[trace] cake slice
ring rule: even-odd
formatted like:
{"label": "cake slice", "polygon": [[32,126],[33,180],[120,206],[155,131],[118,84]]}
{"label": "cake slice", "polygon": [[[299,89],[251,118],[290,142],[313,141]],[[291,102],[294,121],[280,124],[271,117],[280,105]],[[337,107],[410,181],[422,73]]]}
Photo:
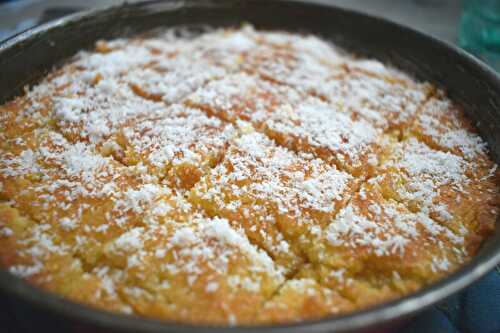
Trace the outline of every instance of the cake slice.
{"label": "cake slice", "polygon": [[298,152],[305,152],[310,153],[328,163],[335,165],[341,170],[348,172],[355,176],[365,177],[372,174],[380,163],[379,159],[383,159],[384,139],[379,131],[374,128],[370,123],[362,119],[355,119],[348,113],[341,112],[337,107],[314,98],[310,98],[292,106],[287,105],[277,109],[265,119],[263,127],[266,134],[280,144]]}
{"label": "cake slice", "polygon": [[2,152],[3,158],[0,162],[0,179],[3,185],[0,190],[0,197],[39,225],[46,234],[59,234],[73,254],[78,255],[89,264],[95,263],[102,253],[102,243],[112,238],[117,237],[132,227],[144,224],[143,215],[146,208],[160,198],[173,196],[173,191],[167,187],[157,184],[152,177],[135,168],[126,168],[110,158],[103,157],[85,143],[71,144],[59,133],[44,129],[34,131],[10,142]]}
{"label": "cake slice", "polygon": [[385,171],[375,178],[371,179],[371,183],[379,187],[384,197],[404,203],[411,211],[416,213],[421,212],[427,214],[434,220],[453,231],[457,236],[466,238],[466,248],[473,253],[479,245],[477,240],[494,229],[494,217],[497,213],[498,192],[495,183],[494,177],[485,177],[478,173],[474,163],[470,163],[462,157],[451,153],[435,150],[413,138],[395,144],[393,152],[383,167]]}
{"label": "cake slice", "polygon": [[311,156],[305,155],[298,155],[284,148],[278,146],[258,132],[250,132],[239,137],[228,150],[222,162],[216,167],[193,188],[190,198],[193,204],[200,206],[212,216],[224,217],[233,224],[244,229],[248,237],[267,250],[276,262],[286,267],[292,273],[302,260],[299,239],[313,226],[325,223],[347,202],[356,185],[355,180],[349,175]]}
{"label": "cake slice", "polygon": [[147,229],[133,229],[119,238],[106,244],[104,264],[120,268],[124,276],[124,283],[118,283],[116,289],[136,313],[147,316],[207,324],[228,325],[247,324],[252,322],[261,304],[274,293],[283,280],[282,272],[265,252],[252,245],[241,229],[233,228],[226,219],[208,218],[199,213],[192,213],[184,222],[156,213],[149,218],[150,224]]}
{"label": "cake slice", "polygon": [[166,109],[161,116],[153,116],[134,121],[120,129],[118,133],[107,142],[107,146],[103,147],[103,151],[114,156],[118,160],[127,165],[140,165],[145,167],[150,174],[155,176],[164,183],[173,188],[180,189],[189,189],[206,173],[220,161],[230,141],[237,133],[233,126],[223,122],[217,118],[208,116],[200,110],[189,108],[179,104],[174,104]]}

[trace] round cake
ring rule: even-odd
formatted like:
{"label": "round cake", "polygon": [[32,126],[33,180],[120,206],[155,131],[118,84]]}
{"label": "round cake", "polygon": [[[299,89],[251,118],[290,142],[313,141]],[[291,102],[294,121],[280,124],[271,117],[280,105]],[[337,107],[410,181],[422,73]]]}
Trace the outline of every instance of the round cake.
{"label": "round cake", "polygon": [[471,259],[494,229],[498,213],[499,184],[495,165],[489,157],[487,147],[459,106],[448,99],[445,93],[428,83],[418,82],[403,72],[375,60],[358,58],[315,36],[258,30],[248,25],[237,29],[212,29],[196,35],[182,29],[170,29],[154,34],[97,42],[93,51],[82,51],[18,97],[0,107],[0,265],[30,283],[78,302],[111,311],[200,325],[246,325],[286,323],[351,312],[408,295],[450,274]]}

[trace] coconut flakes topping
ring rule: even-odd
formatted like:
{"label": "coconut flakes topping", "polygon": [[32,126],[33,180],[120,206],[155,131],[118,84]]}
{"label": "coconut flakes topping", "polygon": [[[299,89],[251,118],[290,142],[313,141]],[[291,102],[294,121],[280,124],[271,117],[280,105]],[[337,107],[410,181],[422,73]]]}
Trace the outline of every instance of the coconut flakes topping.
{"label": "coconut flakes topping", "polygon": [[437,211],[440,215],[444,216],[449,214],[442,205],[435,206],[434,200],[442,187],[449,187],[460,193],[464,193],[464,188],[470,181],[466,174],[468,164],[462,157],[446,152],[437,151],[432,149],[412,138],[406,142],[397,146],[394,153],[398,160],[393,165],[407,173],[406,179],[408,191],[404,191],[400,194],[411,200],[416,200],[422,204],[422,210],[425,212]]}
{"label": "coconut flakes topping", "polygon": [[[337,260],[346,248],[353,263],[363,256],[382,260],[380,269],[411,256],[424,261],[435,276],[452,270],[469,257],[469,237],[473,233],[466,223],[458,222],[454,205],[466,198],[471,187],[492,182],[497,171],[493,166],[485,177],[472,180],[476,159],[486,156],[487,146],[444,95],[430,98],[427,86],[376,60],[356,58],[317,37],[279,32],[260,32],[247,25],[240,29],[212,29],[199,35],[187,29],[172,29],[154,36],[97,42],[95,51],[83,51],[0,113],[1,138],[0,181],[1,206],[0,241],[15,242],[16,251],[8,270],[14,274],[41,284],[59,283],[57,275],[66,269],[93,288],[93,303],[115,302],[117,311],[132,313],[145,302],[189,317],[192,313],[175,297],[209,296],[230,326],[242,322],[236,306],[247,306],[240,296],[269,308],[275,298],[294,292],[297,297],[323,298],[333,312],[339,311],[330,290],[312,278],[285,278],[285,273],[295,273],[279,260],[284,253],[300,264],[309,261],[323,269],[323,260]],[[356,288],[356,276],[348,260],[343,267],[330,268],[325,276]],[[403,284],[409,274],[390,266],[391,276]],[[400,129],[402,141],[394,143],[392,129]],[[359,177],[353,169],[367,167],[372,171]],[[486,201],[494,197],[496,191],[487,187]],[[381,148],[392,148],[386,157],[380,154]],[[417,256],[433,252],[430,260]],[[19,129],[19,137],[12,137],[12,129]],[[181,186],[182,176],[190,184]]]}
{"label": "coconut flakes topping", "polygon": [[209,191],[208,195],[221,195],[215,190],[236,184],[246,179],[253,181],[237,190],[252,196],[257,200],[261,199],[275,204],[281,212],[301,216],[301,209],[309,209],[327,212],[332,212],[335,208],[335,200],[339,200],[344,197],[352,177],[347,174],[325,164],[319,160],[310,158],[304,159],[285,149],[274,145],[269,139],[258,133],[251,133],[242,136],[236,140],[236,148],[234,152],[229,152],[226,156],[227,162],[232,166],[232,171],[228,174],[226,167],[222,165],[214,169],[214,191]]}
{"label": "coconut flakes topping", "polygon": [[334,107],[319,101],[313,101],[299,105],[295,108],[290,108],[284,107],[278,110],[264,123],[271,129],[299,139],[314,147],[327,149],[337,156],[333,158],[345,160],[341,155],[347,156],[353,165],[357,165],[361,162],[360,158],[370,152],[377,140],[379,132],[375,129],[367,122],[363,120],[352,120],[348,114],[342,113]]}
{"label": "coconut flakes topping", "polygon": [[165,111],[165,115],[160,118],[144,119],[124,129],[124,135],[137,153],[147,155],[147,161],[152,165],[159,168],[169,164],[175,165],[185,163],[195,164],[199,165],[205,163],[204,157],[222,150],[234,133],[232,126],[222,123],[219,119],[205,116],[201,111],[184,107],[180,105],[174,105]]}

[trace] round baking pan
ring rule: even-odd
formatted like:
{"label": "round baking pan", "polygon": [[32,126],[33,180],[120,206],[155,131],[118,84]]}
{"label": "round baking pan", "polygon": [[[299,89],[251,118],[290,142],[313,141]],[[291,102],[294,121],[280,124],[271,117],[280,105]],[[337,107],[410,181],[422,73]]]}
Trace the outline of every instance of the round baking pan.
{"label": "round baking pan", "polygon": [[[184,25],[195,27],[205,25],[217,27],[238,26],[247,21],[259,28],[313,33],[360,55],[379,59],[414,75],[417,79],[429,81],[448,91],[450,97],[464,108],[469,117],[476,122],[481,135],[489,144],[492,158],[498,163],[500,159],[500,78],[490,69],[463,51],[443,42],[410,29],[384,20],[312,1],[279,1],[257,0],[239,1],[217,0],[201,1],[186,0],[182,1],[155,1],[123,5],[102,10],[79,13],[28,30],[0,44],[0,104],[22,93],[23,86],[35,83],[47,72],[82,49],[91,48],[96,40],[125,36],[161,27]],[[61,297],[35,288],[0,268],[0,297],[8,300],[12,314],[26,331],[82,332],[214,332],[240,333],[249,332],[388,332],[399,326],[410,317],[469,285],[489,271],[500,262],[500,231],[498,227],[495,234],[487,240],[477,256],[456,273],[416,293],[401,299],[350,314],[294,324],[252,327],[204,327],[160,321],[110,313],[74,303]]]}

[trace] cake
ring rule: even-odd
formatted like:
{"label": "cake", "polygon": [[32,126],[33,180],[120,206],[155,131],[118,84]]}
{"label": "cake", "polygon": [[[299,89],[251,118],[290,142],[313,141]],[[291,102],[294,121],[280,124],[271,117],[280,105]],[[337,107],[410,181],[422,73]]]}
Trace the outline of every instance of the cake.
{"label": "cake", "polygon": [[61,295],[73,301],[109,311],[196,325],[251,325],[289,323],[349,313],[411,294],[454,272],[470,260],[493,231],[498,214],[498,174],[487,147],[459,105],[452,102],[443,91],[376,60],[357,57],[317,37],[277,31],[259,31],[250,26],[232,29],[213,29],[197,35],[177,28],[158,33],[95,43],[95,49],[81,52],[46,75],[41,82],[25,89],[25,94],[0,106],[0,266],[33,285]]}

